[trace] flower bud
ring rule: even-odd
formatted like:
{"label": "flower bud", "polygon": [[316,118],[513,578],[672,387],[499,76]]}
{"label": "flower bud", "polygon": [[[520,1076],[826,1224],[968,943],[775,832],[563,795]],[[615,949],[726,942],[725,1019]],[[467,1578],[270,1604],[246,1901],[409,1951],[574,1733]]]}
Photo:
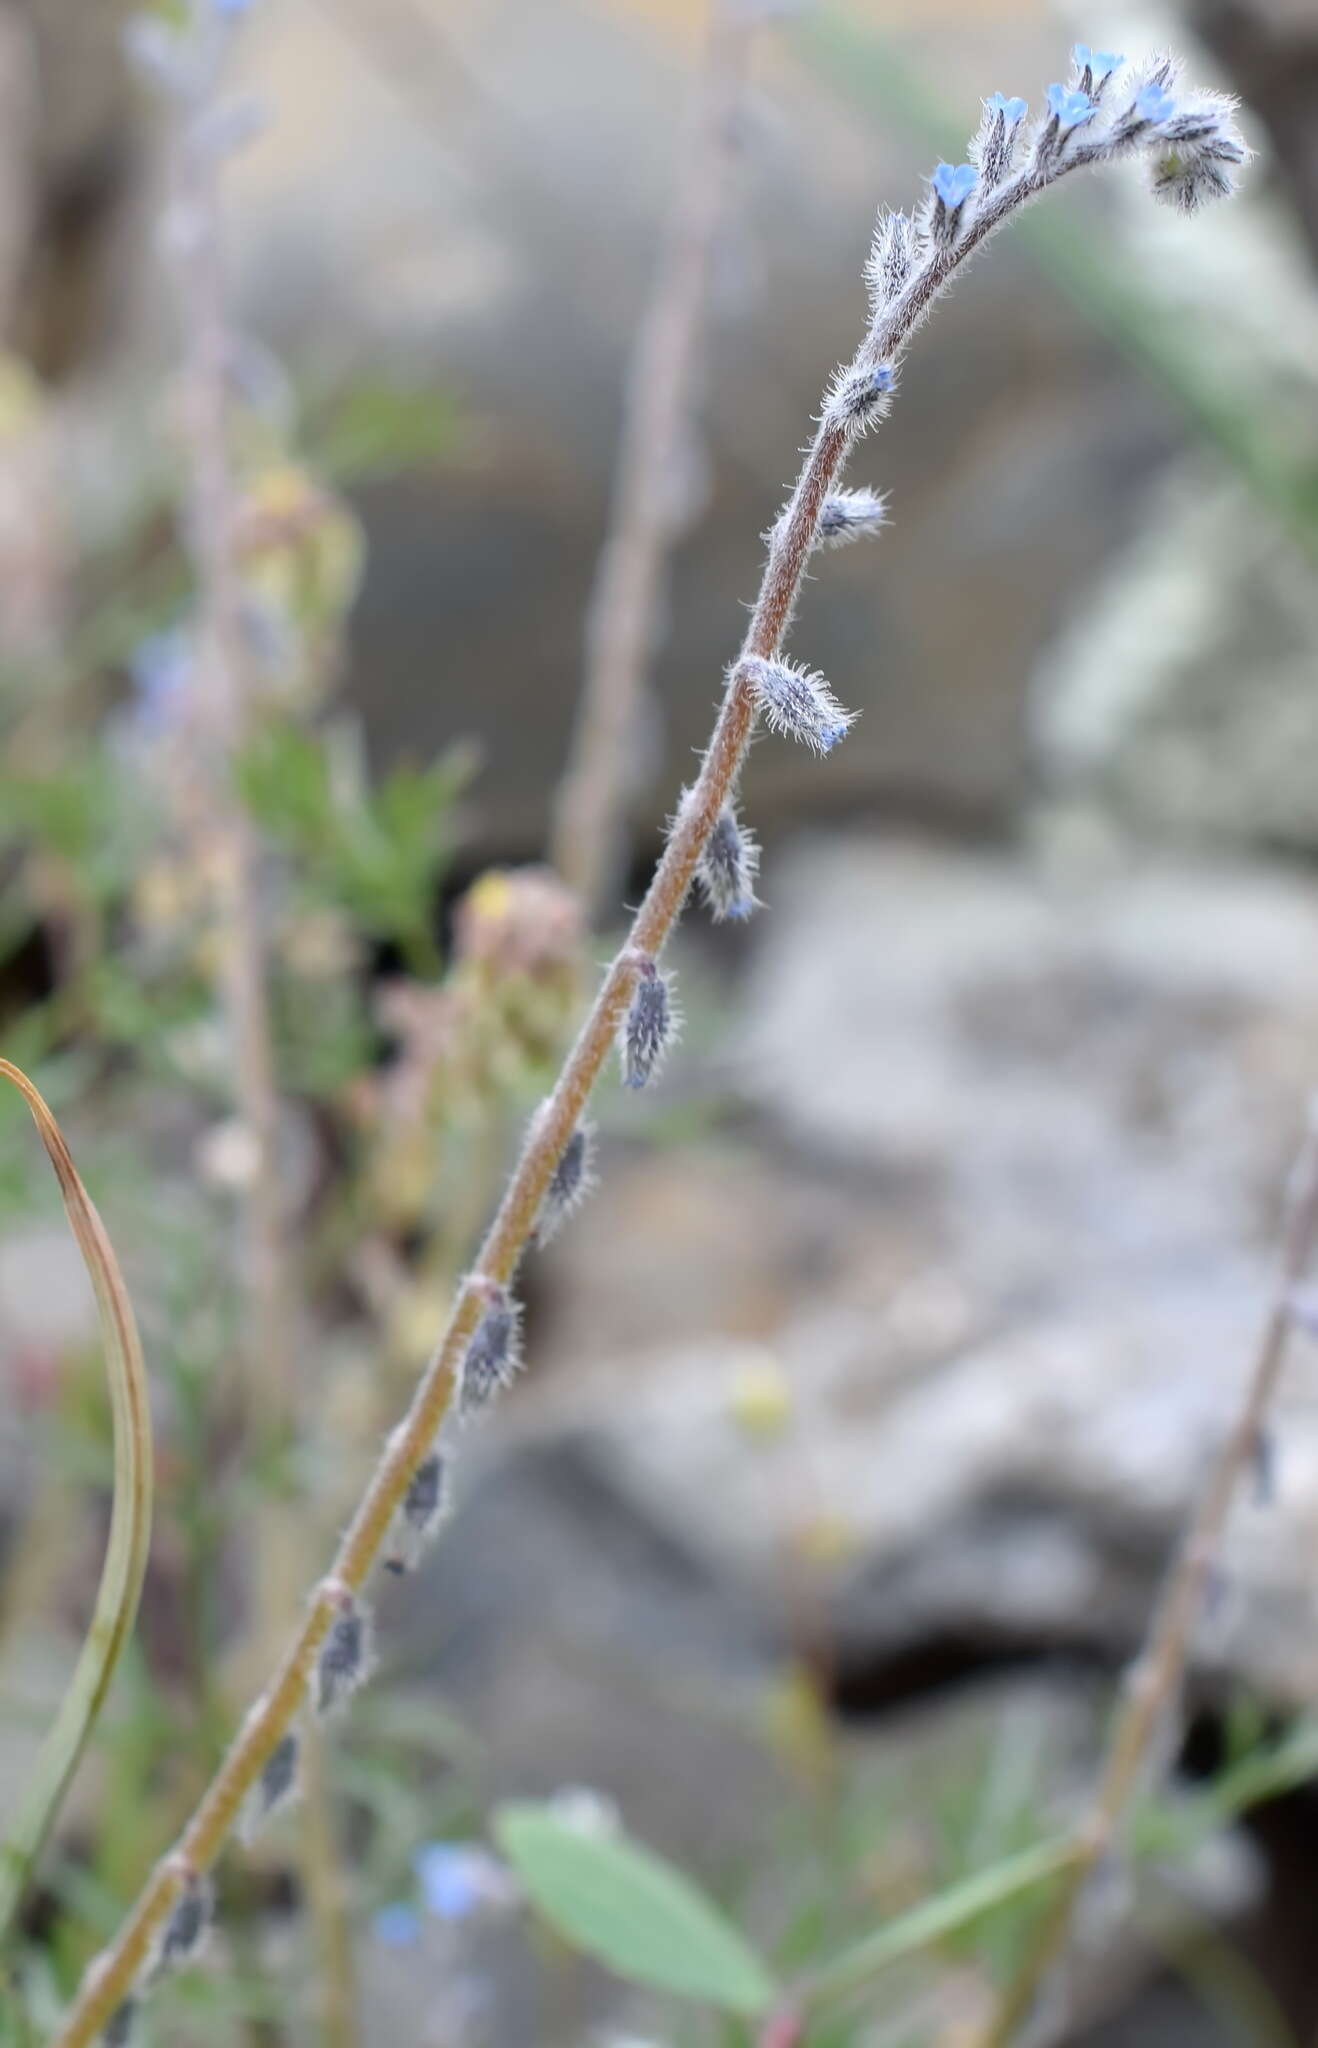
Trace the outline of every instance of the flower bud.
{"label": "flower bud", "polygon": [[314,1700],[317,1713],[325,1715],[346,1702],[367,1677],[370,1666],[370,1635],[369,1616],[355,1595],[346,1587],[332,1587],[335,1609],[318,1654],[315,1673]]}
{"label": "flower bud", "polygon": [[741,825],[731,804],[724,804],[697,866],[697,877],[714,922],[730,919],[744,921],[752,914],[756,906],[754,887],[759,861],[759,848],[753,838]]}
{"label": "flower bud", "polygon": [[620,1031],[619,1040],[624,1086],[637,1090],[646,1085],[659,1065],[675,1033],[675,1018],[670,977],[659,970],[653,959],[644,956],[637,964],[637,976],[630,1005]]}
{"label": "flower bud", "polygon": [[213,1919],[214,1899],[211,1883],[201,1874],[191,1870],[186,1876],[165,1923],[160,1942],[157,1966],[158,1973],[181,1967],[196,1959],[204,1946]]}
{"label": "flower bud", "polygon": [[548,1243],[565,1220],[572,1214],[594,1185],[593,1150],[594,1128],[589,1122],[582,1120],[572,1131],[557,1162],[545,1193],[536,1227],[536,1242],[541,1245]]}
{"label": "flower bud", "polygon": [[841,708],[822,675],[808,670],[803,664],[752,657],[745,663],[759,708],[771,729],[803,742],[822,754],[830,752],[852,724],[856,715]]}
{"label": "flower bud", "polygon": [[392,1546],[384,1561],[385,1569],[398,1576],[415,1567],[424,1549],[436,1532],[442,1520],[446,1503],[445,1468],[442,1453],[435,1447],[417,1465],[396,1515]]}
{"label": "flower bud", "polygon": [[496,1283],[486,1283],[487,1304],[469,1343],[462,1365],[460,1379],[460,1402],[463,1414],[470,1414],[482,1408],[512,1380],[519,1363],[520,1306]]}
{"label": "flower bud", "polygon": [[240,1831],[244,1840],[250,1842],[266,1820],[294,1796],[297,1788],[300,1753],[300,1739],[296,1731],[290,1729],[279,1738],[262,1768],[247,1800]]}

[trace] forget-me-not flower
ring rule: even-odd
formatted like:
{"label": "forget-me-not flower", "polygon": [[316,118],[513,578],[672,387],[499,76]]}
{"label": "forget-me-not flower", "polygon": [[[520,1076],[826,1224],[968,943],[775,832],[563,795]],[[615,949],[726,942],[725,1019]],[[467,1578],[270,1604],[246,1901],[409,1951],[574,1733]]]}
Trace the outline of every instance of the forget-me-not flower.
{"label": "forget-me-not flower", "polygon": [[1060,128],[1064,132],[1082,124],[1092,118],[1096,109],[1086,94],[1055,82],[1048,86],[1046,94],[1048,105]]}
{"label": "forget-me-not flower", "polygon": [[978,182],[978,174],[974,166],[968,163],[954,166],[946,162],[940,162],[932,175],[931,183],[935,192],[949,211],[954,211],[966,202]]}
{"label": "forget-me-not flower", "polygon": [[1146,84],[1137,95],[1135,102],[1135,111],[1142,119],[1154,123],[1160,123],[1170,118],[1176,110],[1176,102],[1173,95],[1157,82]]}
{"label": "forget-me-not flower", "polygon": [[423,1846],[415,1855],[413,1865],[427,1912],[449,1924],[466,1920],[483,1909],[510,1903],[515,1895],[515,1886],[505,1866],[479,1843],[430,1843]]}
{"label": "forget-me-not flower", "polygon": [[1099,85],[1118,69],[1124,60],[1123,54],[1103,51],[1093,50],[1083,43],[1077,43],[1073,49],[1073,61],[1081,75],[1088,68],[1095,86]]}

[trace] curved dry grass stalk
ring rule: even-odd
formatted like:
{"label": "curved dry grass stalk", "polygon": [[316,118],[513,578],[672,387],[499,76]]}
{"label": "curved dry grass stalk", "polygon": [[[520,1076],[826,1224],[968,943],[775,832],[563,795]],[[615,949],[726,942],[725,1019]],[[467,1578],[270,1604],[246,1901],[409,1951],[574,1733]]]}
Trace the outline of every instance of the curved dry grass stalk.
{"label": "curved dry grass stalk", "polygon": [[[940,166],[915,239],[904,216],[887,217],[871,274],[875,314],[852,363],[832,381],[788,507],[773,529],[759,594],[695,783],[680,804],[660,864],[550,1095],[534,1123],[472,1271],[458,1291],[448,1326],[437,1343],[407,1414],[385,1449],[326,1574],[313,1593],[267,1689],[240,1728],[174,1850],[157,1866],[110,1947],[91,1967],[53,2048],[85,2048],[131,1992],[182,1889],[211,1867],[269,1759],[301,1713],[330,1632],[355,1611],[355,1603],[456,1392],[469,1346],[492,1301],[501,1300],[532,1237],[549,1187],[641,981],[655,980],[655,962],[674,928],[703,857],[735,794],[746,751],[763,703],[783,727],[826,752],[849,723],[817,679],[780,661],[808,561],[840,503],[833,490],[851,446],[887,410],[898,357],[964,261],[1019,207],[1072,171],[1151,144],[1167,161],[1186,162],[1199,177],[1203,152],[1198,144],[1168,159],[1173,122],[1189,118],[1172,98],[1170,64],[1125,82],[1120,113],[1085,126],[1088,89],[1049,88],[1049,107],[1019,168],[1012,167],[1024,102],[989,101],[980,139],[982,182],[972,166]],[[1228,125],[1228,108],[1197,103],[1194,120],[1237,164],[1246,153]],[[1225,190],[1227,171],[1215,157],[1207,168]],[[894,219],[904,222],[896,247]]]}
{"label": "curved dry grass stalk", "polygon": [[153,1458],[147,1382],[138,1330],[122,1273],[103,1223],[80,1178],[58,1124],[40,1092],[19,1068],[0,1058],[0,1077],[12,1083],[25,1099],[58,1180],[66,1215],[92,1284],[104,1346],[112,1412],[114,1480],[109,1536],[93,1614],[75,1670],[34,1766],[15,1823],[0,1848],[0,1941],[7,1931],[100,1710],[136,1616],[149,1546],[153,1496]]}

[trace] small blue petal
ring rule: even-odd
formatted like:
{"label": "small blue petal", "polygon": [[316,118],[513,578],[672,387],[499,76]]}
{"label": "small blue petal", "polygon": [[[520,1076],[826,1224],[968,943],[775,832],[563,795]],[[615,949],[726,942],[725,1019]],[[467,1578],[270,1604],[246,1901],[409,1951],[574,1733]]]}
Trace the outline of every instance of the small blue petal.
{"label": "small blue petal", "polygon": [[895,373],[890,365],[879,365],[872,371],[872,384],[875,391],[887,393],[894,388],[895,380]]}
{"label": "small blue petal", "polygon": [[1059,83],[1052,83],[1047,88],[1046,96],[1050,110],[1057,120],[1061,129],[1067,130],[1082,124],[1093,116],[1096,110],[1086,94],[1069,88]]}
{"label": "small blue petal", "polygon": [[146,637],[129,655],[128,666],[137,697],[136,716],[142,731],[158,734],[166,728],[177,714],[191,679],[195,657],[194,638],[184,625],[162,629]]}
{"label": "small blue petal", "polygon": [[1141,118],[1150,122],[1159,123],[1169,119],[1175,111],[1176,103],[1173,96],[1157,83],[1151,83],[1142,88],[1136,98],[1135,109]]}
{"label": "small blue petal", "polygon": [[949,211],[953,211],[964,203],[974,189],[978,181],[978,174],[971,164],[962,164],[955,167],[945,162],[940,162],[933,175],[931,182],[937,194]]}
{"label": "small blue petal", "polygon": [[413,1863],[427,1911],[439,1918],[451,1922],[462,1921],[481,1909],[502,1902],[508,1895],[510,1879],[507,1869],[479,1843],[432,1843],[424,1845],[414,1856]]}
{"label": "small blue petal", "polygon": [[448,1921],[458,1921],[472,1913],[480,1903],[480,1889],[474,1880],[471,1851],[463,1847],[433,1842],[419,1850],[414,1859],[414,1866],[427,1910],[439,1918]]}
{"label": "small blue petal", "polygon": [[1095,84],[1100,83],[1121,67],[1124,60],[1124,53],[1093,51],[1090,58]]}
{"label": "small blue petal", "polygon": [[418,1915],[412,1907],[401,1901],[383,1906],[372,1918],[372,1930],[377,1940],[387,1947],[401,1948],[415,1944],[420,1937],[421,1923]]}
{"label": "small blue petal", "polygon": [[1008,127],[1013,127],[1019,124],[1024,118],[1028,109],[1026,99],[1019,97],[1007,97],[999,91],[994,93],[986,100],[985,105],[991,113],[1001,113]]}

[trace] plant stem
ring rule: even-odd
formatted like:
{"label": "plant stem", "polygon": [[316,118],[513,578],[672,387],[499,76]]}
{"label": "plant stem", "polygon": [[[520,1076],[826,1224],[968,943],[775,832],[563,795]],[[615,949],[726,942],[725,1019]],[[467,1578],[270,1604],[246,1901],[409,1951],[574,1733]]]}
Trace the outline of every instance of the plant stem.
{"label": "plant stem", "polygon": [[307,1888],[309,1913],[316,1931],[318,1956],[317,1989],[321,2037],[326,2048],[355,2048],[358,2038],[356,1985],[350,1937],[350,1920],[339,1845],[334,1834],[334,1805],[326,1736],[319,1726],[309,1723],[303,1734],[301,1760],[304,1801],[302,1815],[303,1871]]}
{"label": "plant stem", "polygon": [[1064,1955],[1082,1885],[1117,1837],[1168,1712],[1179,1692],[1230,1511],[1243,1478],[1259,1455],[1268,1412],[1281,1377],[1294,1324],[1293,1300],[1311,1262],[1318,1233],[1318,1105],[1313,1106],[1291,1176],[1278,1274],[1238,1413],[1204,1482],[1142,1648],[1128,1674],[1124,1697],[1115,1719],[1102,1772],[1088,1808],[1074,1835],[1077,1851],[1038,1934],[983,2037],[982,2048],[1005,2048],[1027,2017],[1050,1970]]}
{"label": "plant stem", "polygon": [[[534,1123],[471,1273],[457,1291],[451,1317],[421,1378],[406,1417],[385,1447],[325,1578],[317,1585],[267,1689],[250,1709],[172,1854],[158,1864],[111,1945],[89,1970],[53,2048],[86,2048],[133,1985],[181,1883],[180,1868],[206,1870],[219,1854],[250,1788],[304,1702],[315,1659],[345,1592],[360,1592],[419,1462],[429,1449],[450,1404],[463,1357],[488,1299],[488,1286],[509,1284],[535,1225],[548,1184],[613,1045],[637,977],[639,960],[659,955],[680,914],[704,848],[735,789],[757,714],[750,662],[776,659],[782,648],[828,496],[850,445],[850,434],[825,416],[807,453],[789,506],[774,530],[760,590],[741,652],[730,671],[717,720],[695,784],[679,811],[647,893],[605,977],[548,1101]],[[1082,146],[1061,163],[1030,162],[991,193],[957,244],[929,249],[905,286],[868,330],[852,367],[859,372],[891,361],[911,337],[961,263],[1018,207],[1067,172],[1093,160]]]}
{"label": "plant stem", "polygon": [[[297,1394],[293,1365],[297,1302],[279,1161],[280,1107],[269,997],[269,952],[260,887],[261,843],[234,784],[234,761],[250,734],[252,704],[250,666],[244,642],[236,546],[236,492],[229,440],[228,381],[232,346],[223,263],[218,159],[196,118],[185,121],[179,138],[178,186],[184,229],[182,313],[189,389],[185,411],[189,539],[196,579],[199,658],[193,729],[207,828],[218,850],[224,998],[233,1044],[237,1109],[255,1149],[252,1176],[243,1194],[247,1339],[244,1349],[249,1427],[282,1445],[295,1427]],[[317,1739],[308,1741],[303,1863],[309,1909],[318,1931],[326,1995],[324,2037],[328,2048],[351,2048],[355,2038],[351,1929],[336,1851],[331,1791]],[[257,1575],[256,1628],[258,1655],[285,1630],[302,1582],[303,1531],[295,1509],[282,1499],[262,1503],[254,1538],[263,1566]],[[209,747],[216,757],[208,775]]]}
{"label": "plant stem", "polygon": [[[197,584],[198,677],[192,708],[206,821],[218,850],[225,1000],[233,1037],[237,1101],[256,1154],[244,1215],[249,1284],[247,1383],[252,1414],[273,1429],[286,1430],[291,1409],[292,1313],[277,1153],[278,1111],[260,898],[259,843],[232,782],[232,764],[248,735],[250,717],[249,667],[243,640],[240,587],[235,556],[235,490],[228,444],[227,399],[230,349],[220,235],[217,157],[196,122],[188,122],[179,140],[178,181],[184,232],[182,303],[188,383],[184,410],[188,481],[188,535]],[[208,776],[205,764],[213,747],[216,765]]]}
{"label": "plant stem", "polygon": [[597,567],[587,620],[585,674],[569,760],[556,799],[549,859],[593,914],[615,881],[626,812],[637,776],[636,747],[647,667],[652,654],[667,557],[681,529],[670,502],[672,481],[689,428],[713,245],[722,212],[730,164],[737,148],[736,117],[749,39],[746,22],[733,20],[720,0],[713,0],[698,108],[664,250],[636,339],[628,376],[610,522]]}

